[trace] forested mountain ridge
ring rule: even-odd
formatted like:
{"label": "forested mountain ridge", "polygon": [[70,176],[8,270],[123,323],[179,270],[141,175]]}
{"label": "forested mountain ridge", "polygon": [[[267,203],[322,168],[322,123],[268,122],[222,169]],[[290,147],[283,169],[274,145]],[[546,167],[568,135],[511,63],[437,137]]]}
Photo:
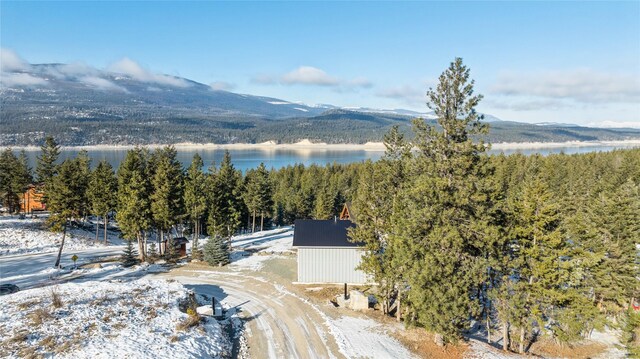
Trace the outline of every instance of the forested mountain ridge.
{"label": "forested mountain ridge", "polygon": [[[313,141],[333,143],[364,143],[370,141],[381,141],[383,134],[396,124],[402,132],[410,133],[410,120],[419,115],[430,121],[431,116],[404,110],[380,110],[361,108],[341,109],[331,105],[308,106],[279,99],[241,94],[213,89],[209,86],[186,79],[167,75],[149,75],[139,78],[77,65],[57,64],[34,65],[15,73],[22,82],[4,80],[0,92],[0,145],[9,146],[39,145],[44,141],[45,134],[55,136],[62,145],[121,144],[167,144],[184,142],[207,143],[258,143],[268,141],[291,143],[306,139]],[[491,120],[491,129],[486,139],[492,142],[547,142],[640,139],[640,129],[604,129],[566,126],[561,124],[540,126],[513,122]]]}

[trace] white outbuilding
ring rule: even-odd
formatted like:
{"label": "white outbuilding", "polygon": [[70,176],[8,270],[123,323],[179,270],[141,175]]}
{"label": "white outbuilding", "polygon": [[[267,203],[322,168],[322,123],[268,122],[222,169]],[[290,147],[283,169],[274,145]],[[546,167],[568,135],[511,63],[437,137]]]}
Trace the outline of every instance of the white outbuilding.
{"label": "white outbuilding", "polygon": [[363,250],[362,245],[348,241],[348,229],[356,226],[349,220],[295,220],[293,246],[297,251],[298,283],[364,284],[368,282],[366,274],[357,268],[361,261]]}

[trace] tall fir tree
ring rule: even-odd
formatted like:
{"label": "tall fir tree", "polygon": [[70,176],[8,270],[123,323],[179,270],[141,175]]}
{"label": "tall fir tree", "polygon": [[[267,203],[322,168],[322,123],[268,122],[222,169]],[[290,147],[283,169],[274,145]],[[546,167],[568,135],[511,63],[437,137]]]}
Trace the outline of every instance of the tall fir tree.
{"label": "tall fir tree", "polygon": [[36,175],[39,188],[45,192],[41,200],[46,204],[47,202],[47,186],[50,182],[51,178],[56,174],[56,161],[58,160],[60,153],[60,147],[52,136],[48,136],[45,138],[45,142],[41,147],[41,154],[37,158]]}
{"label": "tall fir tree", "polygon": [[185,209],[189,219],[193,226],[192,251],[192,259],[197,260],[202,260],[202,252],[199,245],[199,241],[202,231],[201,226],[203,217],[206,212],[207,199],[206,194],[206,176],[202,169],[204,164],[200,155],[196,153],[193,157],[192,162],[187,171],[184,186],[184,199]]}
{"label": "tall fir tree", "polygon": [[242,178],[240,173],[236,170],[231,162],[230,153],[226,150],[219,170],[213,168],[207,185],[208,195],[208,232],[209,236],[220,236],[228,241],[240,226],[241,221],[242,209],[241,184]]}
{"label": "tall fir tree", "polygon": [[116,219],[125,239],[135,239],[138,244],[138,251],[141,261],[145,261],[145,246],[143,232],[149,228],[151,221],[151,215],[149,195],[150,191],[150,186],[147,173],[147,157],[146,152],[141,148],[137,147],[128,151],[117,172],[118,182],[118,199]]}
{"label": "tall fir tree", "polygon": [[[151,202],[150,206],[153,220],[160,234],[161,242],[164,237],[164,234],[169,233],[169,239],[171,238],[170,233],[170,229],[180,221],[181,214],[183,210],[183,192],[182,169],[177,157],[177,152],[173,146],[168,146],[159,150],[154,154],[155,160],[153,163],[153,175],[151,179]],[[166,240],[167,246],[168,249],[170,246],[170,241]]]}
{"label": "tall fir tree", "polygon": [[[383,312],[388,313],[390,305],[389,301],[395,290],[400,289],[403,265],[394,259],[396,247],[389,242],[393,238],[389,236],[392,227],[390,220],[397,196],[407,178],[405,166],[410,156],[410,146],[405,140],[398,127],[394,126],[384,137],[385,153],[381,160],[375,164],[370,162],[365,163],[360,170],[358,189],[352,205],[353,220],[358,224],[349,234],[352,241],[363,243],[366,249],[360,268],[370,275],[373,280],[378,283]],[[398,293],[397,300],[401,297],[403,293]]]}
{"label": "tall fir tree", "polygon": [[469,70],[458,57],[440,77],[437,89],[428,91],[428,104],[437,117],[439,128],[432,126],[421,120],[414,120],[415,144],[419,151],[408,164],[411,180],[400,193],[392,217],[393,225],[391,239],[397,249],[398,261],[404,264],[403,277],[407,282],[406,302],[412,314],[411,320],[436,333],[436,342],[457,340],[468,327],[470,319],[478,316],[481,311],[478,295],[485,280],[485,268],[481,250],[484,239],[484,231],[479,220],[477,211],[487,199],[480,187],[484,173],[485,147],[482,142],[474,143],[470,136],[485,133],[486,129],[475,109],[482,97],[473,95],[473,81],[469,79]]}
{"label": "tall fir tree", "polygon": [[59,167],[56,174],[49,180],[48,189],[48,202],[47,206],[50,213],[49,221],[54,231],[62,231],[63,235],[54,267],[59,267],[61,257],[66,237],[67,228],[71,219],[80,217],[82,212],[85,195],[84,179],[82,177],[82,163],[77,159],[66,159]]}
{"label": "tall fir tree", "polygon": [[21,152],[20,157],[16,157],[11,149],[7,147],[0,155],[0,203],[2,203],[8,208],[11,213],[17,212],[20,208],[20,202],[21,198],[31,181],[31,170],[28,165],[24,151]]}
{"label": "tall fir tree", "polygon": [[[109,213],[115,209],[117,202],[117,179],[111,165],[106,160],[102,160],[96,167],[91,174],[87,192],[87,195],[92,213],[97,217],[102,217],[104,228],[104,243],[107,244],[108,233],[107,229],[109,217]],[[98,231],[99,225],[96,219],[96,242],[98,239]]]}

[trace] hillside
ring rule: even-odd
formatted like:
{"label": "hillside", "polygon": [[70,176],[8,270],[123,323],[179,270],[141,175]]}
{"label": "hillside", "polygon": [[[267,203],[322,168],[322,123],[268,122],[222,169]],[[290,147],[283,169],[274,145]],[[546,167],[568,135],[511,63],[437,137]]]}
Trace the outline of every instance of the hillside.
{"label": "hillside", "polygon": [[[53,64],[40,64],[12,72],[10,77],[4,77],[0,94],[0,146],[39,145],[48,133],[65,145],[172,143],[187,142],[216,143],[255,143],[267,141],[290,143],[306,138],[329,143],[363,143],[369,141],[380,141],[388,128],[396,124],[408,133],[411,118],[426,115],[406,110],[340,109],[332,105],[310,106],[278,99],[214,90],[209,86],[179,77],[144,73],[139,76],[124,75],[79,65]],[[640,129],[602,129],[552,124],[541,126],[498,120],[487,114],[491,129],[487,139],[493,142],[549,142],[603,140],[621,140],[640,137]]]}

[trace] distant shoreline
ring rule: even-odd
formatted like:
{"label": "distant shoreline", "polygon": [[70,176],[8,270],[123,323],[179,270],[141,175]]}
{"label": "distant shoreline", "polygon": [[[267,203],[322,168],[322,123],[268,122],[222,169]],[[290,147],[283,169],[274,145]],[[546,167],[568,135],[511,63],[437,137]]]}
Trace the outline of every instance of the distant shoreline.
{"label": "distant shoreline", "polygon": [[[349,151],[384,151],[386,146],[381,142],[368,142],[364,144],[340,144],[314,143],[308,140],[304,140],[296,143],[292,143],[278,144],[273,141],[254,144],[241,143],[233,144],[219,144],[207,143],[203,144],[195,143],[177,143],[172,145],[178,150],[222,150],[226,149],[233,150],[263,150],[267,151],[284,150],[326,150]],[[492,143],[490,148],[494,150],[545,149],[571,147],[588,147],[623,146],[640,147],[640,139],[635,139],[631,140],[605,141],[578,141],[556,142],[530,142]],[[136,147],[136,145],[101,145],[61,146],[62,150],[86,150],[90,151],[109,150],[127,150]],[[0,146],[0,149],[12,148],[16,150],[37,151],[41,148],[37,146]],[[153,149],[167,146],[164,144],[150,144],[139,146]]]}

